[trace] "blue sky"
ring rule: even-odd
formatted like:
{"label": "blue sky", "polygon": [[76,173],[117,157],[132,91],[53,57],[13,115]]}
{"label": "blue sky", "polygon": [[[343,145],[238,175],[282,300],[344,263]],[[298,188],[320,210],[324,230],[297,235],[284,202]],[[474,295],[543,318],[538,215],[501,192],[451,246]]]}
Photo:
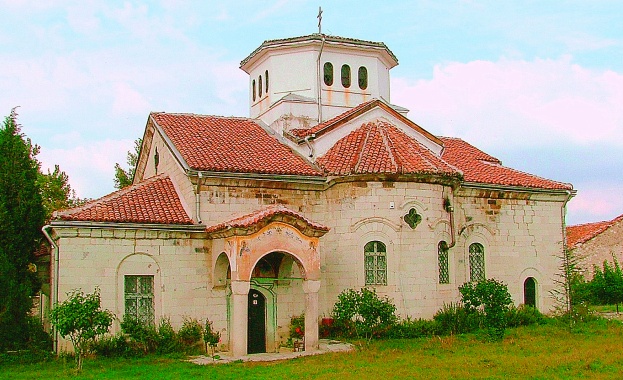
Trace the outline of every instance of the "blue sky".
{"label": "blue sky", "polygon": [[316,33],[318,5],[323,7],[323,33],[385,42],[400,62],[391,72],[391,102],[411,109],[408,117],[435,135],[460,137],[502,160],[505,165],[574,185],[579,194],[568,204],[568,224],[612,219],[623,211],[623,1],[338,1],[167,1],[153,2],[0,0],[0,115],[7,115],[15,105],[25,134],[42,147],[40,158],[47,168],[57,164],[68,173],[72,186],[81,197],[100,197],[113,190],[114,162],[125,164],[125,154],[142,134],[150,111],[159,111],[248,116],[246,75],[238,68],[240,61],[265,40]]}

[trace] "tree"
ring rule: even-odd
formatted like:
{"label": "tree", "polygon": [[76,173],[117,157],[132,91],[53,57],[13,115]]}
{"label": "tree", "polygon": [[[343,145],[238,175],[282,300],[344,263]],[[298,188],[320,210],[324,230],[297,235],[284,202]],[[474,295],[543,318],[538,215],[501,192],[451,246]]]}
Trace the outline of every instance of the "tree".
{"label": "tree", "polygon": [[84,356],[88,351],[89,345],[93,343],[97,337],[108,332],[113,320],[113,315],[111,311],[101,309],[100,291],[97,287],[94,292],[90,294],[85,294],[79,290],[74,290],[68,294],[68,298],[63,302],[55,306],[50,312],[51,323],[55,326],[60,335],[64,338],[69,338],[73,346],[76,359],[77,370],[81,372]]}
{"label": "tree", "polygon": [[85,202],[76,197],[75,191],[71,189],[68,176],[65,172],[60,170],[59,165],[55,165],[54,171],[47,170],[47,174],[40,172],[37,180],[41,193],[42,200],[45,211],[46,221],[50,219],[54,211],[78,206]]}
{"label": "tree", "polygon": [[34,253],[41,240],[40,230],[44,223],[45,213],[37,180],[39,172],[39,164],[35,158],[39,148],[25,138],[16,119],[17,115],[14,108],[0,127],[0,302],[0,350],[20,348],[25,346],[28,339],[27,316],[32,306],[31,298],[38,290],[40,285],[36,275],[33,263],[35,259]]}
{"label": "tree", "polygon": [[140,138],[134,141],[134,151],[127,151],[127,161],[128,169],[124,170],[119,163],[115,163],[115,169],[114,188],[121,189],[128,186],[132,184],[134,180],[134,177],[142,144],[142,140]]}
{"label": "tree", "polygon": [[575,255],[572,250],[565,248],[559,257],[560,261],[559,271],[556,275],[554,282],[557,286],[549,293],[557,303],[556,308],[558,313],[567,318],[569,323],[568,328],[572,328],[577,319],[581,318],[581,315],[577,313],[578,303],[582,300],[576,299],[577,294],[576,289],[582,278],[578,265],[578,259]]}
{"label": "tree", "polygon": [[603,262],[603,270],[596,266],[594,268],[594,276],[591,282],[590,287],[595,298],[602,304],[616,304],[617,315],[619,312],[619,303],[623,302],[623,273],[616,257],[613,257],[614,265],[608,262],[607,260]]}
{"label": "tree", "polygon": [[468,282],[458,288],[462,296],[462,301],[466,308],[470,310],[482,310],[484,313],[485,324],[488,329],[489,336],[494,340],[501,340],[504,336],[506,325],[506,314],[512,304],[512,299],[508,290],[507,285],[495,279],[488,279],[476,282]]}

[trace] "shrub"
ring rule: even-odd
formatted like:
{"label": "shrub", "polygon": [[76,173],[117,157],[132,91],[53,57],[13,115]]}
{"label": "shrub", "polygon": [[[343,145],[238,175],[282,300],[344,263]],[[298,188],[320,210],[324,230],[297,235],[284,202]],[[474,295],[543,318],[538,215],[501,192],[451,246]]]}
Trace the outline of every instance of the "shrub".
{"label": "shrub", "polygon": [[305,317],[303,313],[302,315],[298,316],[292,316],[291,318],[289,330],[290,335],[290,339],[300,339],[304,338],[305,324]]}
{"label": "shrub", "polygon": [[129,343],[126,335],[122,333],[115,334],[117,335],[106,336],[99,339],[92,344],[91,349],[97,356],[112,357],[132,357],[142,353],[134,349]]}
{"label": "shrub", "polygon": [[389,338],[402,339],[406,339],[424,337],[436,335],[438,328],[438,323],[434,320],[414,319],[408,318],[401,320],[388,329],[384,337]]}
{"label": "shrub", "polygon": [[386,297],[379,297],[374,289],[362,288],[359,292],[352,289],[347,289],[338,295],[338,300],[334,306],[332,313],[335,328],[337,333],[349,336],[363,337],[369,339],[382,336],[397,322],[397,318],[395,314],[396,307],[390,299]]}
{"label": "shrub", "polygon": [[126,314],[121,323],[121,328],[123,333],[127,334],[128,339],[128,343],[131,349],[131,351],[136,353],[141,352],[144,354],[155,352],[159,341],[158,336],[158,332],[153,324],[146,324],[141,322],[137,319]]}
{"label": "shrub", "polygon": [[518,307],[510,306],[506,314],[506,322],[508,327],[529,326],[527,325],[541,324],[545,323],[546,319],[544,315],[537,309],[531,306],[522,304]]}
{"label": "shrub", "polygon": [[475,331],[479,329],[482,323],[483,315],[479,310],[468,308],[459,303],[450,303],[445,305],[434,315],[433,319],[437,324],[437,333],[440,335],[461,334]]}
{"label": "shrub", "polygon": [[194,346],[202,340],[202,327],[198,320],[184,317],[183,324],[178,333],[178,337],[182,344],[186,346]]}
{"label": "shrub", "polygon": [[156,352],[160,354],[172,353],[174,352],[181,351],[181,345],[176,333],[174,330],[168,317],[161,317],[157,332],[157,339]]}
{"label": "shrub", "polygon": [[113,314],[107,310],[102,310],[100,304],[100,294],[97,287],[94,292],[86,295],[81,290],[75,290],[68,294],[68,299],[61,303],[56,305],[50,312],[51,323],[56,326],[57,330],[61,336],[68,338],[72,343],[76,359],[76,364],[79,372],[82,368],[83,359],[90,346],[97,336],[107,333],[112,323]]}
{"label": "shrub", "polygon": [[207,354],[210,347],[213,356],[215,350],[217,346],[220,341],[220,332],[213,330],[212,323],[208,318],[206,320],[203,332],[203,339],[205,344],[206,352]]}
{"label": "shrub", "polygon": [[489,337],[493,340],[501,340],[504,335],[506,325],[506,321],[505,317],[510,305],[512,304],[512,299],[505,284],[495,279],[488,279],[477,282],[468,282],[458,288],[462,296],[462,303],[470,310],[480,310],[484,312],[484,325],[488,330]]}

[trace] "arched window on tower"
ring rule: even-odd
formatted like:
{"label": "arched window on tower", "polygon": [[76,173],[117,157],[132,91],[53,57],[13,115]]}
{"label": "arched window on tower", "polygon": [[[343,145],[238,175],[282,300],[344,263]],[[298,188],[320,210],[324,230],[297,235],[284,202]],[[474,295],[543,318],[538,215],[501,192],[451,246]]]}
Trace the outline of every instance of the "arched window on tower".
{"label": "arched window on tower", "polygon": [[365,244],[364,250],[365,285],[387,285],[387,271],[386,248],[385,244],[379,241],[372,241]]}
{"label": "arched window on tower", "polygon": [[269,88],[269,77],[268,70],[266,70],[265,73],[265,88],[266,94],[268,94]]}
{"label": "arched window on tower", "polygon": [[346,64],[342,66],[341,71],[341,82],[343,87],[348,89],[351,85],[351,71],[350,66]]}
{"label": "arched window on tower", "polygon": [[368,73],[366,67],[362,66],[358,68],[358,83],[359,87],[361,90],[365,90],[367,88],[368,84]]}
{"label": "arched window on tower", "polygon": [[324,81],[325,85],[330,86],[332,86],[333,82],[333,67],[332,63],[328,62],[327,61],[324,65],[323,69],[324,77]]}
{"label": "arched window on tower", "polygon": [[252,82],[252,98],[254,102],[256,99],[256,82],[254,79]]}
{"label": "arched window on tower", "polygon": [[262,78],[261,74],[258,79],[258,97],[261,97],[263,94]]}
{"label": "arched window on tower", "polygon": [[438,245],[438,259],[439,281],[440,284],[450,284],[449,275],[449,249],[448,244],[444,241],[440,241]]}
{"label": "arched window on tower", "polygon": [[482,244],[478,243],[474,243],[469,246],[469,258],[470,280],[475,282],[480,281],[485,279],[485,267],[484,248]]}

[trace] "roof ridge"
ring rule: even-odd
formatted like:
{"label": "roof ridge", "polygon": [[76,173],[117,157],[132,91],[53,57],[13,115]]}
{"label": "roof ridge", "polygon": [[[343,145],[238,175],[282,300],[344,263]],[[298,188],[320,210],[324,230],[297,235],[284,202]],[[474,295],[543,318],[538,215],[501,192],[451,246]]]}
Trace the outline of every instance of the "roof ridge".
{"label": "roof ridge", "polygon": [[367,123],[363,125],[368,128],[367,129],[365,138],[361,144],[359,144],[359,148],[358,158],[356,163],[354,167],[355,172],[359,172],[358,171],[363,159],[365,148],[367,145],[368,140],[370,135],[370,129],[369,125],[372,123]]}
{"label": "roof ridge", "polygon": [[392,143],[385,126],[386,123],[382,121],[375,123],[378,129],[384,144],[388,152],[389,157],[395,170],[400,173],[401,166],[397,162],[395,152],[395,148]]}
{"label": "roof ridge", "polygon": [[164,114],[168,115],[185,116],[208,117],[220,118],[227,119],[235,119],[242,120],[255,121],[257,120],[249,117],[241,116],[229,116],[210,114],[200,114],[189,112],[176,112],[156,111],[151,111],[150,115],[156,114],[160,114],[160,115]]}

